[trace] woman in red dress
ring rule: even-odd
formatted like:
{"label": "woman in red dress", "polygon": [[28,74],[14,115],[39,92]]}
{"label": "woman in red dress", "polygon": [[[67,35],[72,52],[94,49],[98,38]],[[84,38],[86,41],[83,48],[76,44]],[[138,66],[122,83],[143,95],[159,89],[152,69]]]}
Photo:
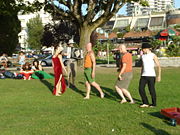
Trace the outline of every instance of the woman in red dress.
{"label": "woman in red dress", "polygon": [[65,73],[67,73],[63,63],[62,61],[62,57],[61,53],[63,49],[61,46],[55,46],[54,49],[54,54],[52,58],[52,63],[54,71],[55,79],[55,84],[53,92],[53,95],[58,96],[59,96],[65,92],[66,88],[65,80],[63,76],[63,71],[64,69]]}

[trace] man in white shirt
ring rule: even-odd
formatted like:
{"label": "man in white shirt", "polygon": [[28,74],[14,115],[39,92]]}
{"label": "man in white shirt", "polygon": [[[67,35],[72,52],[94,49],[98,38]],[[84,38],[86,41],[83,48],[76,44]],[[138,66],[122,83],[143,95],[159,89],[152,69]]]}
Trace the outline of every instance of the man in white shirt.
{"label": "man in white shirt", "polygon": [[[161,69],[157,56],[153,53],[151,51],[151,45],[148,43],[144,43],[143,42],[142,47],[143,54],[141,58],[142,60],[142,64],[141,77],[139,83],[139,92],[142,99],[143,104],[139,106],[142,108],[147,107],[155,107],[156,105],[156,94],[155,87],[156,75],[155,70],[154,68],[156,63],[158,70],[157,81],[160,82],[161,80]],[[150,106],[148,100],[148,99],[145,92],[145,87],[147,83],[148,87],[152,100],[152,104]]]}

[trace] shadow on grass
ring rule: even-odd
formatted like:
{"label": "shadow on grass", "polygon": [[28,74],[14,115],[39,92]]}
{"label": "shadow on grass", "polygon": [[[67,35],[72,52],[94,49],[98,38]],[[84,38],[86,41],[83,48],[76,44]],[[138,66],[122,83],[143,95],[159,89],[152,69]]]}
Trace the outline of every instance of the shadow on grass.
{"label": "shadow on grass", "polygon": [[162,119],[164,123],[165,122],[167,125],[171,125],[170,120],[168,117],[166,117],[159,112],[152,112],[147,114],[149,114],[149,115]]}
{"label": "shadow on grass", "polygon": [[[96,96],[100,96],[99,93],[96,89],[96,87],[95,89],[92,85],[91,87],[91,91],[90,95]],[[84,85],[84,89],[86,89],[85,86],[84,82],[77,82],[80,84]],[[87,93],[82,91],[80,92],[84,94],[80,94],[84,96],[87,95],[84,93]]]}
{"label": "shadow on grass", "polygon": [[105,94],[105,97],[112,100],[117,101],[120,97],[116,91],[110,88],[104,87],[106,86],[101,86],[101,87],[103,90]]}
{"label": "shadow on grass", "polygon": [[146,123],[140,123],[142,126],[148,129],[156,135],[171,135],[169,133],[161,129],[158,129]]}
{"label": "shadow on grass", "polygon": [[[84,97],[85,96],[85,92],[84,92],[79,89],[74,85],[71,83],[70,84],[69,88],[74,91],[78,93]],[[66,79],[66,84],[68,84],[67,81]]]}
{"label": "shadow on grass", "polygon": [[41,82],[42,83],[46,86],[51,93],[53,92],[53,88],[54,88],[53,84],[44,79],[39,79]]}
{"label": "shadow on grass", "polygon": [[[105,98],[109,98],[108,99],[116,101],[116,100],[120,98],[119,96],[113,89],[102,86],[100,86],[105,94]],[[96,91],[96,87],[95,89],[92,85],[91,88],[91,95],[97,96],[101,96],[100,95],[98,91],[97,89]],[[78,83],[84,85],[84,82],[80,82]]]}
{"label": "shadow on grass", "polygon": [[137,104],[141,105],[142,103],[143,102],[139,99],[133,97],[133,96],[132,94],[133,99],[136,103]]}
{"label": "shadow on grass", "polygon": [[54,74],[53,73],[49,73],[50,75],[54,77]]}

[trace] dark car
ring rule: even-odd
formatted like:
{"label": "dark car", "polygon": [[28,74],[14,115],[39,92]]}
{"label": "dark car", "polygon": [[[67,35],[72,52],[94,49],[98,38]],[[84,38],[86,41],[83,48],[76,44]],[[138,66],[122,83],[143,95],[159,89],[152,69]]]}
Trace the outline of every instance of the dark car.
{"label": "dark car", "polygon": [[[44,66],[52,66],[52,55],[50,55],[45,58],[38,61],[41,61],[41,65]],[[67,65],[67,63],[68,59],[64,56],[63,56],[62,60],[65,66]]]}

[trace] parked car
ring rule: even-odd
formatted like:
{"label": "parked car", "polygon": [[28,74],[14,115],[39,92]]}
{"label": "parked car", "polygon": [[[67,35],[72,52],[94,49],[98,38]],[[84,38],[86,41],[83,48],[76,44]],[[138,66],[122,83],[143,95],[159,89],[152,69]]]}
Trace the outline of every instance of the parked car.
{"label": "parked car", "polygon": [[[47,56],[46,58],[38,60],[41,61],[41,65],[44,66],[52,66],[52,55]],[[66,56],[63,56],[62,60],[65,66],[67,65],[67,64],[68,58],[67,60]]]}

